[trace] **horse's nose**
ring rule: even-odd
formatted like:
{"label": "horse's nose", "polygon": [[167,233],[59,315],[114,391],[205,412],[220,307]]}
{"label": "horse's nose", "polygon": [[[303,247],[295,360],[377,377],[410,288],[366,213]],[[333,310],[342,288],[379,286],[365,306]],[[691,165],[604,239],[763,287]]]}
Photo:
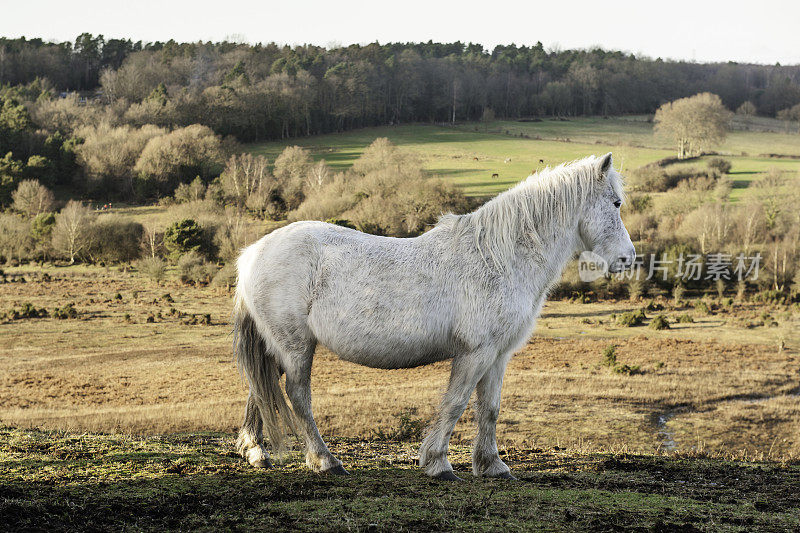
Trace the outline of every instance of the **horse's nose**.
{"label": "horse's nose", "polygon": [[624,269],[628,268],[632,266],[635,260],[636,254],[635,249],[632,247],[628,252],[620,256],[618,259],[620,266]]}

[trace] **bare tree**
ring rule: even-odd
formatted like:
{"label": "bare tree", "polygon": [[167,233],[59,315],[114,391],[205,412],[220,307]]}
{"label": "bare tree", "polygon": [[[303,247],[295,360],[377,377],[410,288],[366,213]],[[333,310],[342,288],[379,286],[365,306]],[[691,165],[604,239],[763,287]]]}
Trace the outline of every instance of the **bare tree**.
{"label": "bare tree", "polygon": [[91,235],[90,226],[95,217],[93,211],[82,203],[71,200],[56,217],[56,223],[52,235],[52,243],[55,250],[70,259],[70,265],[74,263],[76,256],[89,247]]}
{"label": "bare tree", "polygon": [[231,156],[221,177],[223,189],[227,195],[235,199],[242,205],[250,195],[259,190],[265,189],[271,191],[277,188],[277,182],[268,171],[268,161],[266,157],[260,155],[256,156],[250,153],[244,153]]}
{"label": "bare tree", "polygon": [[727,135],[731,114],[724,106],[719,96],[709,93],[701,93],[691,97],[684,98],[662,105],[656,112],[654,119],[656,124],[655,131],[670,137],[677,143],[680,159],[700,154],[703,151],[722,142]]}
{"label": "bare tree", "polygon": [[14,209],[23,213],[29,217],[34,217],[41,213],[50,211],[54,204],[54,198],[53,194],[50,190],[43,186],[36,180],[23,180],[12,194]]}
{"label": "bare tree", "polygon": [[743,252],[747,255],[749,255],[755,243],[760,241],[764,230],[764,214],[761,205],[756,201],[750,201],[745,206],[738,208],[739,215],[736,219],[737,230],[739,243],[743,246]]}
{"label": "bare tree", "polygon": [[746,101],[740,105],[736,110],[736,114],[741,115],[747,117],[755,115],[757,110],[754,104],[750,101]]}
{"label": "bare tree", "polygon": [[0,254],[8,261],[14,258],[20,261],[25,257],[34,246],[33,240],[30,234],[30,225],[23,219],[17,215],[9,213],[0,213]]}
{"label": "bare tree", "polygon": [[328,182],[329,182],[331,177],[330,170],[324,159],[322,159],[312,166],[307,173],[305,183],[306,189],[317,192]]}
{"label": "bare tree", "polygon": [[301,204],[304,198],[303,189],[305,180],[313,164],[309,150],[296,146],[290,146],[285,148],[275,161],[273,172],[275,177],[280,183],[282,198],[288,210],[295,209]]}
{"label": "bare tree", "polygon": [[150,220],[143,224],[142,247],[146,254],[151,258],[155,258],[161,248],[163,237],[163,231],[159,224],[154,220]]}

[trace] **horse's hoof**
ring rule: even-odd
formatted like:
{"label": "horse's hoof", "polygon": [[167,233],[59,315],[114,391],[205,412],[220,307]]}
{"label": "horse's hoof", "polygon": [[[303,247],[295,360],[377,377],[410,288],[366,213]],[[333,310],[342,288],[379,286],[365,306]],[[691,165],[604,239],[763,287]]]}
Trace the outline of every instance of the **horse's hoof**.
{"label": "horse's hoof", "polygon": [[436,479],[446,481],[463,481],[463,479],[455,475],[452,470],[447,470],[449,471],[444,471],[432,477]]}
{"label": "horse's hoof", "polygon": [[250,463],[253,467],[261,469],[269,469],[273,467],[273,466],[269,459],[260,459]]}
{"label": "horse's hoof", "polygon": [[505,472],[503,473],[493,477],[496,479],[502,479],[514,481],[518,480],[518,478],[517,478],[509,472]]}
{"label": "horse's hoof", "polygon": [[346,476],[350,473],[346,471],[341,464],[336,466],[335,466],[321,472],[321,473],[326,474],[341,476]]}

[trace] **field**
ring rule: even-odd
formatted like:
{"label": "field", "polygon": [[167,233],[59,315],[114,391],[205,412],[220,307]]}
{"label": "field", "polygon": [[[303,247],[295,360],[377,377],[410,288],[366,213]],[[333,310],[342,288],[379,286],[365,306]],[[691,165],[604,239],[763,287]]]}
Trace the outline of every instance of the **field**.
{"label": "field", "polygon": [[[744,458],[792,459],[800,456],[800,327],[797,307],[767,307],[746,302],[718,308],[710,316],[688,306],[663,310],[673,323],[671,330],[619,326],[610,316],[646,305],[625,301],[583,304],[555,300],[546,305],[536,334],[511,363],[504,386],[503,414],[498,426],[499,440],[507,445],[556,446],[582,450],[644,452],[701,450]],[[6,270],[7,279],[27,279],[0,285],[0,309],[21,309],[24,303],[50,310],[72,302],[79,315],[75,319],[25,318],[0,323],[0,420],[7,425],[81,431],[117,431],[150,434],[198,430],[233,431],[239,423],[246,392],[230,358],[230,294],[223,288],[185,286],[171,280],[158,285],[133,273],[101,268],[69,267],[45,269],[48,281],[39,272],[20,268]],[[403,419],[429,421],[448,374],[446,362],[412,370],[380,371],[342,362],[322,347],[316,356],[314,373],[315,407],[320,428],[326,435],[364,438],[397,432]],[[619,364],[640,367],[631,374],[613,372],[602,365],[605,347],[614,344]],[[456,442],[470,442],[473,430],[468,412],[453,435]],[[682,313],[693,317],[694,323],[676,323]]]}
{"label": "field", "polygon": [[[407,370],[374,370],[343,362],[322,346],[317,350],[312,377],[315,413],[320,430],[354,476],[337,480],[307,472],[296,442],[283,464],[268,472],[251,470],[234,452],[233,439],[242,417],[247,391],[231,359],[231,291],[228,287],[183,285],[172,266],[167,280],[157,284],[129,266],[46,265],[5,266],[0,277],[0,523],[7,529],[295,529],[312,531],[552,529],[721,530],[798,530],[800,521],[800,306],[705,298],[709,311],[697,300],[612,300],[590,303],[561,300],[547,302],[533,338],[511,361],[504,384],[497,438],[502,454],[522,482],[509,484],[471,478],[468,446],[475,433],[470,407],[455,429],[451,461],[467,482],[453,487],[428,480],[415,466],[422,429],[430,421],[448,378],[448,363]],[[480,198],[497,193],[545,165],[610,151],[624,171],[674,154],[643,117],[432,126],[405,125],[248,146],[272,159],[288,144],[302,144],[337,170],[346,169],[376,137],[384,136],[420,157],[425,168]],[[800,172],[800,135],[785,133],[778,121],[754,119],[733,132],[719,151],[732,161],[733,202],[769,168]],[[128,220],[166,224],[187,216],[204,220],[194,203],[172,206],[113,206],[110,212]],[[645,307],[647,318],[642,326],[624,327],[617,317]],[[281,224],[247,219],[251,230],[260,235]],[[663,313],[672,325],[664,331],[649,327]]]}
{"label": "field", "polygon": [[[642,165],[676,155],[669,141],[653,134],[653,126],[644,116],[606,118],[584,118],[569,120],[546,119],[538,122],[519,122],[499,121],[482,124],[468,124],[453,126],[408,125],[364,129],[351,132],[295,139],[284,142],[263,143],[247,146],[249,151],[266,155],[272,161],[285,146],[294,144],[309,148],[315,158],[324,158],[335,171],[347,168],[376,137],[386,137],[399,146],[417,154],[430,172],[452,181],[470,195],[487,196],[500,192],[537,170],[589,155],[614,152],[616,166],[624,172]],[[731,176],[734,181],[733,200],[753,181],[771,167],[788,172],[800,172],[800,135],[785,132],[783,122],[762,118],[745,120],[736,118],[735,128],[717,151],[732,162]]]}
{"label": "field", "polygon": [[[556,450],[506,448],[501,453],[519,477],[519,482],[473,479],[455,485],[426,479],[412,466],[414,449],[406,444],[333,439],[332,449],[352,468],[349,478],[321,476],[298,467],[299,457],[291,456],[291,463],[269,471],[255,471],[232,454],[230,435],[210,433],[145,438],[0,429],[0,521],[7,530],[52,530],[309,531],[585,531],[589,530],[678,531],[796,531],[800,524],[800,467],[765,463],[746,463],[699,457],[663,457],[621,454],[577,454]],[[468,468],[470,452],[462,445],[450,451],[456,469]]]}
{"label": "field", "polygon": [[[646,302],[615,301],[585,304],[557,300],[546,305],[536,336],[512,360],[504,386],[498,433],[501,452],[522,481],[515,485],[475,479],[453,488],[428,481],[415,466],[420,427],[430,419],[447,377],[447,364],[397,371],[373,370],[341,362],[322,347],[317,353],[312,384],[318,424],[353,476],[343,481],[306,472],[297,446],[274,471],[256,472],[234,453],[233,440],[247,394],[231,360],[228,318],[231,297],[226,289],[187,286],[170,279],[160,285],[115,267],[10,267],[0,288],[0,309],[21,308],[24,303],[50,310],[73,302],[77,318],[21,318],[0,323],[0,425],[0,518],[13,529],[31,527],[109,529],[245,529],[253,526],[321,531],[328,530],[495,528],[571,529],[633,527],[647,529],[786,530],[798,527],[800,434],[800,314],[796,308],[739,303],[705,314],[689,305],[659,311],[673,318],[686,313],[695,320],[663,331],[618,326],[610,315],[642,307]],[[453,434],[455,471],[469,477],[469,444],[474,432],[469,411]],[[615,344],[618,363],[636,367],[630,374],[603,366],[603,350]]]}

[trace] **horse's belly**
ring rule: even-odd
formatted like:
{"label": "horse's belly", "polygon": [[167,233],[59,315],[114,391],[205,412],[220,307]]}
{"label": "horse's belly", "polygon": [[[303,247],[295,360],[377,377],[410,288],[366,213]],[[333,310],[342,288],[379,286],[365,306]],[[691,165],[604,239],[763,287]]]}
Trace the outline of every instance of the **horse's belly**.
{"label": "horse's belly", "polygon": [[448,359],[454,357],[453,348],[445,335],[434,332],[409,331],[397,325],[373,329],[357,321],[344,320],[329,322],[312,328],[317,340],[343,360],[374,368],[411,368]]}
{"label": "horse's belly", "polygon": [[401,352],[385,353],[373,351],[358,351],[346,348],[339,350],[331,349],[339,358],[346,361],[373,368],[388,369],[412,368],[446,360],[452,358],[452,354],[442,351],[418,352]]}
{"label": "horse's belly", "polygon": [[424,365],[452,358],[453,354],[445,342],[438,342],[434,339],[415,337],[405,337],[389,334],[377,334],[358,336],[348,336],[340,334],[318,336],[318,340],[343,360],[374,368],[410,368]]}

